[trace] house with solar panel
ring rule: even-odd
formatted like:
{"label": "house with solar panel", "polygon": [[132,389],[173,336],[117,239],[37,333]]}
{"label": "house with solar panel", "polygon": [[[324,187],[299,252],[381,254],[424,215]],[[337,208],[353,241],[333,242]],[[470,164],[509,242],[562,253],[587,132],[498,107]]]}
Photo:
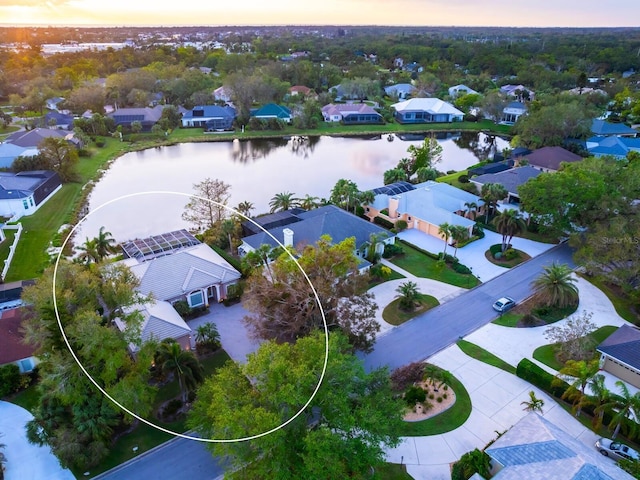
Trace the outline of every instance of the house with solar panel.
{"label": "house with solar panel", "polygon": [[427,181],[416,185],[406,182],[397,182],[377,188],[372,190],[375,196],[372,204],[365,206],[365,214],[372,220],[378,216],[395,224],[399,219],[407,222],[407,228],[413,228],[438,238],[443,238],[440,233],[440,225],[446,223],[465,227],[471,236],[475,221],[467,217],[470,213],[467,205],[474,203],[480,209],[484,203],[478,196],[447,184],[433,181]]}
{"label": "house with solar panel", "polygon": [[107,114],[107,116],[113,119],[116,126],[120,126],[130,129],[133,122],[139,122],[142,126],[142,131],[150,131],[153,126],[160,120],[164,108],[161,104],[154,107],[132,108],[120,108],[112,112]]}
{"label": "house with solar panel", "polygon": [[222,302],[227,296],[230,288],[238,282],[242,275],[221,256],[207,245],[202,243],[186,230],[179,230],[141,239],[137,239],[125,242],[121,245],[125,258],[120,262],[129,268],[139,281],[138,292],[145,296],[152,295],[154,302],[136,307],[143,316],[142,339],[155,338],[160,341],[166,338],[174,338],[185,348],[189,348],[191,330],[172,305],[179,301],[186,301],[190,308],[205,308],[214,303]]}

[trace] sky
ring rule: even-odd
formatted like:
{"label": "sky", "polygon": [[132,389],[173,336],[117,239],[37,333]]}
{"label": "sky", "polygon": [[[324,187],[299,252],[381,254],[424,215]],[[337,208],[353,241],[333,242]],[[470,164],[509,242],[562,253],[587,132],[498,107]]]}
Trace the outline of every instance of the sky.
{"label": "sky", "polygon": [[0,24],[61,25],[289,25],[389,25],[466,26],[544,27],[640,27],[640,0],[380,0],[242,0],[238,1],[202,0],[190,0],[182,2],[170,0],[0,0]]}

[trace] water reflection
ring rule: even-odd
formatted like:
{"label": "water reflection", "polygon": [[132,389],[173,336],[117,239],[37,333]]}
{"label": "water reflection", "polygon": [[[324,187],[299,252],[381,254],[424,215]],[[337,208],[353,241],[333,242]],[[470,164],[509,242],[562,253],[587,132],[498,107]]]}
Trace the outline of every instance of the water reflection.
{"label": "water reflection", "polygon": [[[362,191],[383,185],[383,172],[395,167],[400,159],[408,156],[407,147],[422,144],[425,135],[403,135],[404,139],[399,136],[388,142],[388,134],[374,139],[322,137],[270,139],[228,142],[190,143],[126,154],[115,161],[96,185],[89,199],[90,210],[116,198],[145,191],[165,191],[193,194],[193,185],[207,177],[221,179],[232,186],[229,205],[236,205],[247,200],[255,205],[254,214],[265,213],[269,208],[269,201],[275,194],[287,191],[299,198],[309,195],[327,199],[335,183],[342,178],[353,180]],[[161,195],[156,198],[129,198],[119,201],[91,216],[80,229],[76,238],[94,237],[103,224],[118,241],[159,234],[165,231],[188,227],[180,218],[188,199],[175,195]],[[508,145],[506,140],[480,133],[466,132],[459,134],[440,132],[436,136],[443,148],[442,161],[434,166],[443,172],[464,169]]]}

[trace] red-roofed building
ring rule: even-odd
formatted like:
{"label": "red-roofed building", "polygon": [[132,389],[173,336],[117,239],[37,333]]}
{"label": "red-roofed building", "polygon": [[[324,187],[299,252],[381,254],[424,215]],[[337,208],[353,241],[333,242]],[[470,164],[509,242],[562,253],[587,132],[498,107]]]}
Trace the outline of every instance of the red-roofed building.
{"label": "red-roofed building", "polygon": [[22,327],[24,308],[15,308],[7,310],[1,312],[0,321],[0,365],[15,363],[19,368],[21,373],[27,373],[33,370],[38,361],[34,356],[35,347],[23,343],[24,336],[22,332]]}
{"label": "red-roofed building", "polygon": [[296,85],[289,88],[289,94],[292,96],[300,96],[305,97],[309,96],[313,97],[317,97],[317,93],[312,89],[308,87],[301,85]]}

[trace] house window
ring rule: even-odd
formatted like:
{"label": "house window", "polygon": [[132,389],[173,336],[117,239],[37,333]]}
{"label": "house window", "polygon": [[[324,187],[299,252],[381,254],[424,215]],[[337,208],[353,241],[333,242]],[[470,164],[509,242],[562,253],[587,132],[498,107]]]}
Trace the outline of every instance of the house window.
{"label": "house window", "polygon": [[411,221],[412,220],[411,216],[408,216],[407,219],[407,221]]}
{"label": "house window", "polygon": [[29,197],[29,202],[32,207],[34,206],[34,204],[33,197]]}
{"label": "house window", "polygon": [[32,360],[30,358],[19,361],[19,365],[20,371],[23,373],[31,372],[33,369],[33,364]]}
{"label": "house window", "polygon": [[202,291],[198,290],[188,295],[187,299],[190,307],[197,307],[203,305],[204,305],[204,296]]}
{"label": "house window", "polygon": [[26,211],[29,207],[28,203],[26,199],[23,199],[23,206]]}

